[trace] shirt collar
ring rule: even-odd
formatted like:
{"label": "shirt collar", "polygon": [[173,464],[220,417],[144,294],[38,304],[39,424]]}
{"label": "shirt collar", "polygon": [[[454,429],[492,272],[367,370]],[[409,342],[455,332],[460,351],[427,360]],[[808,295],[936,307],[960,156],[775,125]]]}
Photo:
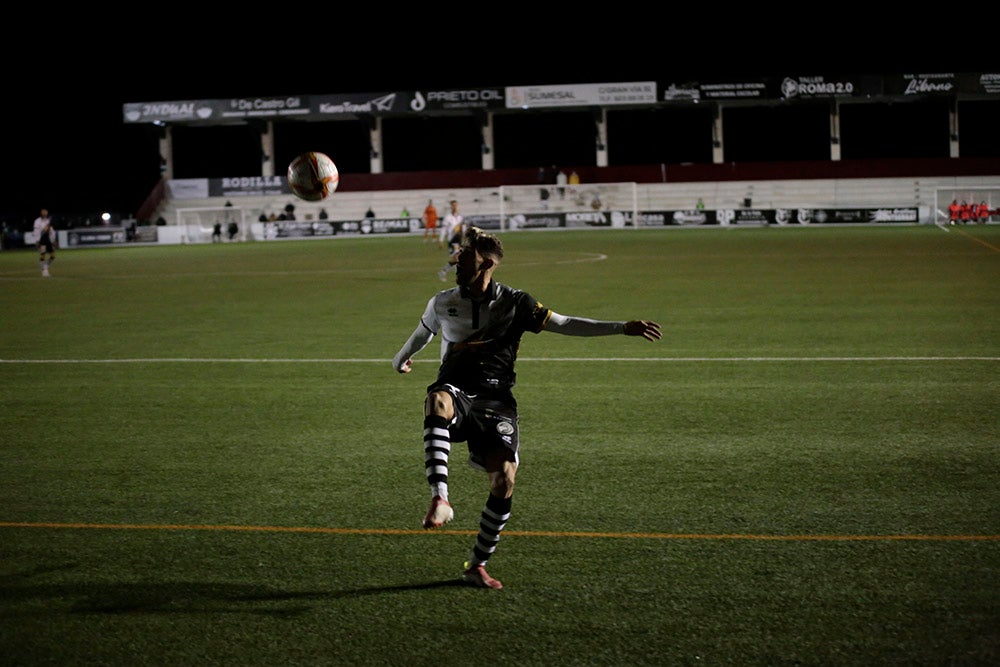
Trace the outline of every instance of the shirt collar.
{"label": "shirt collar", "polygon": [[460,297],[480,302],[486,302],[495,300],[498,289],[495,280],[491,279],[481,299],[473,299],[468,290],[467,286],[460,286]]}

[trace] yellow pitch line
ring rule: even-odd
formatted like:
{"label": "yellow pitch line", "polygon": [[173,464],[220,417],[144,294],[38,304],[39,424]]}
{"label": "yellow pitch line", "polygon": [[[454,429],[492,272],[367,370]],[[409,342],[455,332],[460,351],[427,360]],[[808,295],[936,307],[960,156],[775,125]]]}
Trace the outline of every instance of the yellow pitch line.
{"label": "yellow pitch line", "polygon": [[[512,530],[503,532],[505,536],[606,538],[688,540],[747,540],[770,541],[1000,541],[1000,535],[938,535],[923,534],[845,535],[806,534],[792,535],[738,534],[658,533],[591,532],[583,531],[523,531]],[[476,535],[476,530],[443,530],[393,529],[385,528],[375,529],[277,526],[205,525],[173,524],[109,524],[87,523],[31,522],[0,522],[0,527],[23,528],[158,530],[309,533],[320,534],[399,535],[434,534],[461,535]]]}
{"label": "yellow pitch line", "polygon": [[965,237],[974,241],[991,249],[995,251],[1000,252],[1000,247],[995,246],[988,242],[974,236],[968,233],[956,228],[955,230]]}

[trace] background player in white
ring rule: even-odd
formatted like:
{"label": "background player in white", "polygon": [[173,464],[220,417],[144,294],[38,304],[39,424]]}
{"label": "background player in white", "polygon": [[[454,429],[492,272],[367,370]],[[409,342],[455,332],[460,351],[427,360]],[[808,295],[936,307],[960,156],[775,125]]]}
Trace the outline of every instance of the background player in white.
{"label": "background player in white", "polygon": [[452,443],[465,441],[468,445],[470,465],[488,474],[489,493],[482,513],[477,537],[461,579],[476,586],[500,589],[502,584],[487,573],[485,567],[496,548],[502,531],[510,516],[519,449],[517,404],[512,392],[515,381],[514,368],[522,333],[548,331],[573,336],[598,336],[622,334],[655,341],[661,338],[660,324],[648,320],[604,321],[561,315],[550,310],[527,293],[496,282],[492,277],[504,254],[500,238],[470,226],[457,261],[456,287],[438,292],[429,300],[417,327],[391,361],[398,373],[410,373],[413,356],[427,345],[436,334],[441,336],[441,362],[436,380],[428,386],[424,407],[423,439],[426,475],[432,497],[431,505],[422,522],[424,529],[437,528],[452,520],[455,514],[448,500],[448,462]]}
{"label": "background player in white", "polygon": [[43,208],[40,211],[39,217],[35,219],[33,229],[34,240],[39,253],[39,263],[43,277],[50,277],[49,268],[55,259],[56,231],[52,223],[48,210]]}
{"label": "background player in white", "polygon": [[442,239],[445,243],[449,254],[447,262],[438,272],[438,278],[444,282],[448,280],[448,273],[454,271],[458,261],[458,255],[460,251],[466,228],[464,218],[458,211],[458,202],[453,199],[450,203],[450,212],[444,217],[442,228]]}
{"label": "background player in white", "polygon": [[455,200],[450,200],[450,209],[443,219],[440,230],[440,242],[444,248],[448,246],[447,245],[454,234],[456,228],[464,223],[464,218],[459,212],[458,202]]}

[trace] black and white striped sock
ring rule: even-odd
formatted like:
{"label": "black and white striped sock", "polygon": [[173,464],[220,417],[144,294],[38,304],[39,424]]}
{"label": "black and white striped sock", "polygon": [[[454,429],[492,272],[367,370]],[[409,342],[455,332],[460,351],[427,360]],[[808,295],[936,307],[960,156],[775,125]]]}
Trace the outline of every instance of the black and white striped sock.
{"label": "black and white striped sock", "polygon": [[512,498],[500,498],[490,494],[481,516],[480,528],[470,561],[471,566],[479,564],[485,565],[496,549],[501,533],[510,517],[512,504]]}
{"label": "black and white striped sock", "polygon": [[431,487],[431,496],[441,496],[444,500],[448,500],[448,463],[451,447],[451,443],[447,420],[437,415],[427,415],[424,420],[424,434],[425,468],[427,480]]}

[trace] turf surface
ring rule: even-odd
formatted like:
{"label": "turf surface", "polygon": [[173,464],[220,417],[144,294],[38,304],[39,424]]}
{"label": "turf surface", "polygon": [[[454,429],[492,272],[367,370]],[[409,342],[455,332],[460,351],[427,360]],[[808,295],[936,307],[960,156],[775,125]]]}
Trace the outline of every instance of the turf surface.
{"label": "turf surface", "polygon": [[422,393],[436,371],[437,340],[421,353],[410,376],[394,374],[388,361],[416,325],[446,256],[415,237],[59,251],[50,279],[41,279],[33,251],[0,252],[0,411],[0,662],[6,665],[72,664],[729,665],[988,665],[1000,660],[1000,226],[943,229],[930,227],[521,232],[503,234],[507,258],[496,276],[564,314],[613,319],[654,318],[664,326],[664,340],[525,335],[518,370],[523,454],[513,512],[489,571],[506,585],[502,592],[469,588],[457,582],[487,493],[484,476],[465,466],[460,444],[452,454],[451,493],[457,519],[440,532],[418,528],[428,500],[420,438]]}

